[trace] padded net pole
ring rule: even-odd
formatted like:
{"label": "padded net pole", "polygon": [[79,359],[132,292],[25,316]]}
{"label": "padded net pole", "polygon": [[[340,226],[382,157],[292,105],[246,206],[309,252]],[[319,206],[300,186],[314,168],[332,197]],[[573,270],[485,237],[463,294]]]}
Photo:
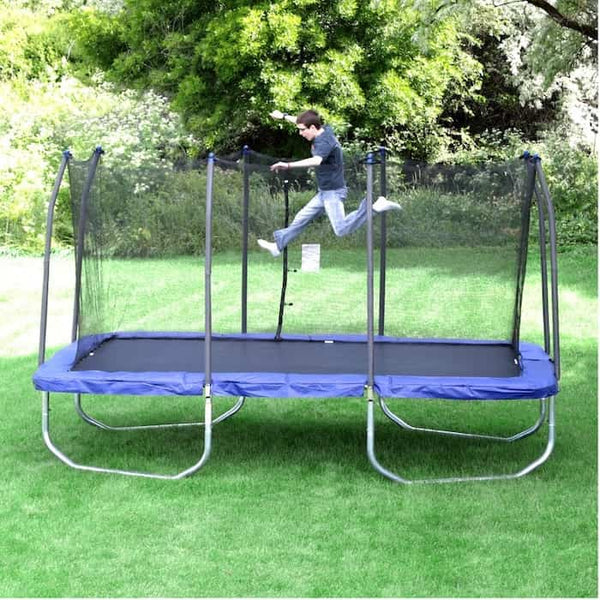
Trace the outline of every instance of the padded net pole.
{"label": "padded net pole", "polygon": [[[379,335],[384,335],[385,329],[385,312],[386,278],[386,256],[387,228],[386,213],[381,213],[380,230],[380,243],[379,296],[379,322],[378,331]],[[379,148],[380,164],[380,194],[387,198],[386,163],[386,150],[383,146]]]}
{"label": "padded net pole", "polygon": [[50,266],[50,257],[51,249],[54,214],[57,199],[65,171],[72,156],[68,150],[63,153],[62,160],[58,171],[50,198],[48,207],[44,256],[43,279],[41,310],[39,347],[38,358],[38,365],[41,365],[45,359],[45,354],[47,323],[49,280]]}
{"label": "padded net pole", "polygon": [[95,150],[91,160],[82,193],[80,205],[80,209],[77,233],[76,258],[76,271],[75,284],[74,305],[71,342],[77,340],[79,318],[81,287],[82,268],[83,264],[84,244],[86,224],[86,214],[87,202],[100,158],[104,152],[99,145]]}
{"label": "padded net pole", "polygon": [[373,172],[374,158],[373,153],[369,153],[366,160],[367,170],[367,183],[366,206],[367,219],[366,223],[367,251],[367,341],[368,363],[368,388],[372,391],[374,384],[374,292],[373,288],[374,274],[373,245],[373,212],[372,208],[373,198]]}
{"label": "padded net pole", "polygon": [[242,224],[242,258],[241,307],[241,332],[246,334],[247,330],[248,276],[248,248],[249,226],[249,168],[250,152],[249,148],[246,144],[243,148],[243,201]]}
{"label": "padded net pole", "polygon": [[546,221],[544,201],[536,185],[535,192],[538,209],[538,218],[539,236],[540,258],[541,283],[544,338],[544,348],[547,354],[550,354],[550,349],[551,345],[550,338],[549,311],[548,286],[547,244],[546,225]]}
{"label": "padded net pole", "polygon": [[205,379],[205,385],[209,386],[211,382],[211,352],[212,330],[212,301],[211,297],[212,283],[212,220],[213,198],[213,186],[214,166],[215,156],[211,152],[208,157],[207,168],[206,197],[205,238],[205,269],[204,273],[205,291]]}
{"label": "padded net pole", "polygon": [[[286,245],[283,251],[282,272],[282,284],[278,317],[278,323],[275,336],[275,340],[281,340],[281,334],[283,323],[288,274],[288,249]],[[285,179],[283,188],[284,194],[284,204],[285,208],[284,227],[287,228],[289,224],[289,180]]]}
{"label": "padded net pole", "polygon": [[518,352],[519,346],[522,303],[526,272],[530,221],[531,203],[534,191],[535,183],[535,173],[529,161],[526,159],[527,179],[526,184],[523,192],[524,196],[521,208],[521,226],[518,256],[517,286],[515,300],[513,324],[512,344],[515,351]]}

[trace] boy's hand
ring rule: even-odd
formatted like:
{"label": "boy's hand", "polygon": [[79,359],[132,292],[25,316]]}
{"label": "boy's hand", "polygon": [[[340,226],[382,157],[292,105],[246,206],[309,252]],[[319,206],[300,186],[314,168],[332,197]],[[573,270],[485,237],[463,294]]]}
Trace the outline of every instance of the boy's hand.
{"label": "boy's hand", "polygon": [[270,113],[269,114],[270,116],[275,119],[283,119],[284,117],[284,113],[278,110],[274,110]]}

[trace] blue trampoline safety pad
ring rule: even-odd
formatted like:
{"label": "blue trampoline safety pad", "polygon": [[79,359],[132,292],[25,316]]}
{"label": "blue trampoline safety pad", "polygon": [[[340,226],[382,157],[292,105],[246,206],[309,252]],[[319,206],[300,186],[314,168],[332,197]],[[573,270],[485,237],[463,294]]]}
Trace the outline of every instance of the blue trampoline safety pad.
{"label": "blue trampoline safety pad", "polygon": [[[375,391],[383,397],[460,399],[464,400],[531,399],[554,396],[558,391],[553,362],[540,346],[522,341],[517,354],[506,341],[432,339],[428,340],[376,336],[374,345]],[[267,334],[212,335],[211,348],[211,382],[213,395],[257,397],[342,397],[363,396],[367,382],[368,356],[366,337],[349,335],[319,336],[288,335],[277,341]],[[201,333],[161,332],[124,332],[98,335],[75,342],[61,350],[39,367],[33,377],[34,386],[40,391],[121,395],[202,395],[204,383],[205,339]]]}

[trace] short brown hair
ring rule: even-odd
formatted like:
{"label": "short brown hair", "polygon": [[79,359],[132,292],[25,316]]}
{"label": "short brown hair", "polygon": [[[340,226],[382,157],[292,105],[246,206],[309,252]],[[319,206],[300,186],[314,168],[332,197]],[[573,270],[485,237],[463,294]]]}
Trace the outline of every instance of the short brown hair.
{"label": "short brown hair", "polygon": [[306,110],[297,116],[296,123],[304,125],[308,128],[314,125],[319,130],[322,126],[322,121],[320,115],[316,111],[312,110]]}

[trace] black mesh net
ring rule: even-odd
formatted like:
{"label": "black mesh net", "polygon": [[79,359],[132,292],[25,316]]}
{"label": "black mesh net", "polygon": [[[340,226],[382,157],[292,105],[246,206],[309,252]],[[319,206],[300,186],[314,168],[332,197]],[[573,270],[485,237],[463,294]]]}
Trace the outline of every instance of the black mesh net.
{"label": "black mesh net", "polygon": [[[372,169],[373,199],[384,190],[389,200],[400,203],[403,210],[374,215],[375,267],[375,323],[381,334],[400,337],[513,340],[528,224],[529,198],[525,166],[519,161],[503,165],[453,167],[388,161],[384,165],[378,152]],[[269,167],[279,159],[248,151],[215,159],[213,180],[212,269],[212,320],[214,333],[260,332],[275,335],[280,327],[283,334],[366,334],[367,326],[366,227],[344,237],[336,237],[325,214],[318,217],[276,259],[256,245],[259,238],[273,241],[273,231],[285,225],[317,192],[312,170],[271,171]],[[75,236],[82,240],[79,338],[114,332],[204,331],[204,284],[205,215],[207,184],[207,162],[182,161],[157,168],[105,167],[101,160],[92,179],[89,172],[93,161],[70,162],[70,178]],[[346,214],[356,209],[366,194],[367,168],[363,157],[344,157],[347,187]],[[306,261],[308,244],[319,247],[319,260]],[[385,274],[385,303],[379,301],[381,273]],[[385,314],[385,322],[378,322],[380,311]]]}
{"label": "black mesh net", "polygon": [[401,215],[386,218],[387,249],[386,334],[415,337],[512,340],[514,336],[515,305],[520,269],[524,269],[527,246],[522,246],[523,240],[527,241],[530,192],[527,192],[527,174],[522,162],[518,160],[500,165],[455,166],[388,163],[387,168],[388,197],[399,200],[403,207]]}

